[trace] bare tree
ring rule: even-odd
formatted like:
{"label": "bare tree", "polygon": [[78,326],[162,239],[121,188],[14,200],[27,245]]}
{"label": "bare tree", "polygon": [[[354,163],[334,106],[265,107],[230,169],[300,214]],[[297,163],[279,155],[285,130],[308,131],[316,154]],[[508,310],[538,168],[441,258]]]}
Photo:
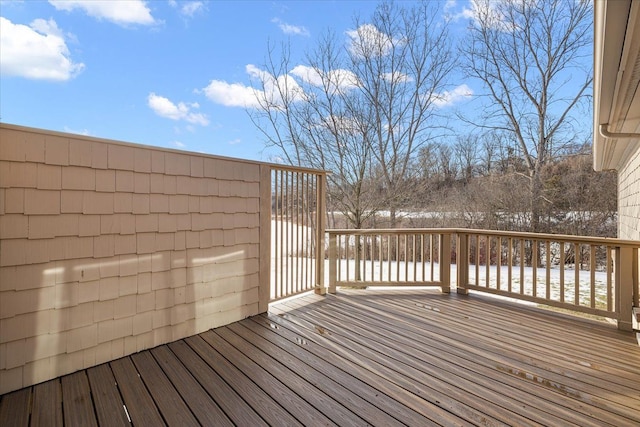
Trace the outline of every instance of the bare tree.
{"label": "bare tree", "polygon": [[438,127],[437,104],[442,101],[439,97],[449,85],[448,78],[455,64],[446,23],[441,21],[437,3],[425,1],[415,7],[403,8],[392,2],[380,3],[369,23],[356,21],[357,30],[350,33],[351,40],[349,48],[350,68],[357,77],[366,107],[372,107],[370,121],[373,130],[372,153],[380,167],[386,203],[390,212],[390,227],[397,227],[396,212],[403,199],[416,192],[406,183],[415,182],[409,175],[413,169],[412,162],[416,157],[421,146],[434,137],[433,131]]}
{"label": "bare tree", "polygon": [[526,167],[526,172],[529,179],[531,231],[542,231],[540,221],[543,210],[541,205],[545,202],[540,175],[541,168],[568,144],[578,139],[578,134],[587,130],[578,128],[573,114],[576,106],[587,97],[592,80],[590,65],[583,67],[591,53],[592,2],[584,0],[571,1],[563,0],[534,1],[530,0],[477,0],[474,4],[474,19],[469,29],[468,36],[460,48],[464,68],[468,75],[481,81],[485,89],[486,106],[482,117],[465,117],[469,121],[486,129],[506,132],[515,143]]}
{"label": "bare tree", "polygon": [[289,163],[330,170],[329,185],[330,202],[346,216],[351,227],[360,228],[377,210],[390,210],[392,227],[396,225],[395,216],[398,208],[413,190],[415,168],[412,163],[420,147],[431,139],[440,119],[436,113],[454,63],[446,26],[437,10],[437,5],[426,1],[416,6],[407,7],[390,2],[381,3],[368,21],[354,20],[355,29],[347,32],[347,40],[339,40],[333,33],[327,33],[305,57],[306,64],[293,66],[289,48],[286,44],[277,55],[271,45],[264,70],[255,72],[256,82],[254,86],[259,106],[249,111],[254,122],[263,133],[268,144],[279,148],[285,161]]}

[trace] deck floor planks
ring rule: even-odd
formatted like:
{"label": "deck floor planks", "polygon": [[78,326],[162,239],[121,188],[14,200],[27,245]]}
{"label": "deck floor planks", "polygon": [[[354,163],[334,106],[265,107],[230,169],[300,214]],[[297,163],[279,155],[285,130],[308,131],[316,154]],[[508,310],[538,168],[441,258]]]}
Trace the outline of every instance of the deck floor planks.
{"label": "deck floor planks", "polygon": [[[581,390],[587,388],[584,392],[604,390],[601,394],[609,394],[610,398],[615,404],[626,405],[633,402],[623,396],[631,389],[640,390],[637,381],[632,381],[621,377],[616,381],[610,381],[617,377],[614,375],[600,376],[599,371],[574,363],[568,363],[558,360],[559,351],[544,356],[531,357],[532,353],[539,351],[538,347],[531,343],[523,345],[523,341],[528,339],[509,332],[500,332],[498,340],[494,334],[485,336],[483,331],[488,328],[478,328],[474,331],[461,328],[458,332],[470,338],[476,338],[477,346],[489,351],[497,352],[499,348],[502,353],[508,352],[512,359],[526,367],[528,373],[543,379],[565,385],[567,390]],[[546,342],[555,342],[556,349],[573,338],[571,333],[566,331],[562,334],[557,332],[554,337],[547,338]],[[441,318],[437,323],[440,327],[448,322]],[[640,412],[640,402],[635,402],[635,410]],[[589,375],[584,375],[578,371],[590,370]],[[630,355],[638,350],[630,348]],[[492,323],[495,330],[497,320]],[[458,323],[448,323],[453,327]],[[620,386],[619,382],[627,383]]]}
{"label": "deck floor planks", "polygon": [[[391,426],[396,425],[398,421],[406,425],[424,425],[428,420],[418,413],[407,408],[402,409],[402,405],[397,401],[366,383],[354,377],[349,373],[341,370],[319,356],[308,351],[292,341],[281,339],[280,335],[274,334],[268,320],[260,316],[240,322],[242,326],[266,340],[271,344],[279,347],[300,361],[318,372],[353,394],[353,396],[346,399],[340,399],[345,403],[353,403],[350,409],[359,414],[370,423],[377,425]],[[340,389],[336,389],[336,397],[339,396]],[[282,336],[287,336],[284,330]]]}
{"label": "deck floor planks", "polygon": [[98,424],[102,426],[127,426],[130,424],[124,409],[124,404],[109,364],[103,364],[86,370],[93,398]]}
{"label": "deck floor planks", "polygon": [[[372,319],[370,324],[365,321],[360,327],[375,335],[370,338],[372,343],[381,342],[396,342],[395,346],[409,350],[413,349],[421,355],[427,361],[442,370],[443,375],[453,378],[463,377],[476,382],[483,387],[488,387],[497,392],[530,405],[534,402],[536,408],[543,409],[552,406],[555,412],[565,413],[567,417],[571,419],[575,416],[573,411],[580,410],[584,405],[570,401],[568,411],[558,407],[558,402],[549,391],[540,387],[522,390],[522,379],[509,376],[495,370],[495,364],[473,353],[469,349],[457,350],[455,344],[451,342],[443,344],[439,342],[438,338],[432,339],[409,329],[407,325],[397,328],[390,324]],[[337,310],[333,310],[330,316],[343,320],[346,325],[352,321],[340,314]],[[593,421],[588,418],[583,421],[584,425],[601,425],[600,422]],[[361,320],[369,320],[362,313],[354,312]],[[532,398],[536,396],[543,399],[541,402]]]}
{"label": "deck floor planks", "polygon": [[[271,363],[266,370],[249,356],[255,350],[245,347],[246,353],[241,352],[222,337],[233,338],[224,332],[228,328],[224,327],[201,335],[204,339],[230,362],[276,401],[303,425],[315,424],[320,425],[334,425],[333,422],[309,403],[294,392],[295,385],[291,387],[286,385],[273,374],[272,370],[277,370],[277,364]],[[306,381],[301,378],[296,381],[295,375],[290,375],[291,382],[299,384]],[[306,396],[312,396],[316,393],[310,393]]]}
{"label": "deck floor planks", "polygon": [[172,351],[166,346],[159,346],[150,351],[164,372],[175,387],[179,394],[185,398],[185,402],[189,407],[201,425],[232,426],[234,425],[211,397],[194,378],[189,371],[180,361]]}
{"label": "deck floor planks", "polygon": [[320,296],[311,294],[272,305],[271,313],[262,315],[1,396],[0,401],[0,426],[55,424],[56,419],[68,425],[90,425],[97,420],[100,425],[126,425],[125,403],[135,425],[212,425],[351,425],[536,425],[626,426],[640,424],[640,350],[632,336],[603,323],[575,320],[564,314],[549,313],[524,305],[476,295],[463,296],[424,290],[340,289],[337,296]]}
{"label": "deck floor planks", "polygon": [[[515,380],[510,383],[502,381],[494,376],[500,372],[477,367],[478,360],[455,359],[455,357],[439,350],[432,353],[430,348],[437,342],[425,342],[424,338],[415,335],[402,340],[403,330],[386,327],[380,327],[382,322],[359,315],[364,323],[353,328],[360,331],[370,319],[371,325],[375,325],[368,336],[358,340],[363,343],[372,343],[381,353],[394,354],[400,359],[434,376],[439,377],[444,381],[449,381],[466,392],[476,392],[468,398],[475,402],[479,395],[481,400],[490,399],[483,402],[482,407],[489,408],[496,406],[493,412],[495,416],[504,416],[503,422],[510,422],[514,417],[513,412],[518,411],[525,415],[531,416],[539,422],[548,425],[558,423],[557,416],[552,417],[540,410],[558,406],[555,403],[532,399],[532,395],[520,390],[521,381]],[[569,411],[556,410],[556,414],[564,412],[565,423],[571,423],[575,415]],[[345,325],[353,322],[333,310],[331,316],[337,320],[342,320]],[[595,423],[586,418],[581,425],[602,425],[598,422]],[[410,355],[408,349],[415,349],[416,353],[420,354],[421,358]],[[402,348],[409,355],[397,354],[396,348]],[[317,307],[311,315],[315,315],[323,309]],[[527,420],[519,420],[518,424],[522,425],[526,424]],[[341,327],[332,325],[327,328]],[[385,338],[385,334],[394,338]],[[544,390],[544,394],[549,394],[548,390]],[[351,334],[352,338],[359,339]],[[350,333],[343,330],[342,333]],[[446,346],[451,347],[451,343]]]}
{"label": "deck floor planks", "polygon": [[[634,422],[638,422],[639,411],[635,408],[638,403],[638,399],[629,399],[635,393],[627,389],[618,390],[624,392],[624,397],[621,393],[603,391],[594,386],[577,384],[584,388],[600,395],[594,396],[586,392],[581,397],[581,405],[593,407],[594,405],[601,407],[609,411],[617,412],[630,419]],[[493,337],[487,338],[487,343],[483,343],[482,339],[472,335],[465,337],[471,343],[464,349],[465,353],[472,354],[480,352],[480,356],[493,357],[498,361],[502,360],[504,363],[503,353],[511,355],[512,350],[507,346],[503,346],[500,340]],[[462,342],[455,329],[457,323],[453,322],[450,326],[453,332],[448,332],[442,329],[444,322],[442,318],[432,321],[434,322],[422,320],[426,327],[421,330],[430,330],[439,328],[441,335],[434,335],[434,337],[441,337],[442,341],[447,341],[447,347],[442,351],[447,351],[455,346],[457,342]],[[360,307],[361,313],[368,313],[374,308],[369,304],[374,304],[370,301],[365,303],[367,308]],[[631,359],[638,360],[638,348],[632,348],[630,352]],[[543,356],[539,356],[535,358],[537,364],[545,364],[547,357]],[[344,305],[349,312],[353,312],[359,310],[351,303]],[[574,380],[560,376],[557,378],[560,383]],[[390,312],[389,308],[383,307],[378,313]],[[591,381],[589,374],[580,374],[581,377]],[[560,349],[564,342],[556,340],[554,341]],[[336,310],[340,310],[338,303],[332,309],[332,313]],[[409,323],[408,323],[400,329],[410,329]],[[522,381],[522,387],[526,386],[529,381]],[[624,404],[632,404],[632,408],[625,407]],[[637,382],[639,378],[636,376],[633,381]],[[536,379],[539,380],[546,378],[542,376]],[[534,356],[537,356],[534,347],[533,352]],[[394,320],[398,320],[403,318],[394,317]],[[572,389],[566,388],[565,390],[572,392]],[[495,347],[502,347],[495,351]],[[530,355],[523,355],[527,359]],[[484,347],[482,351],[477,348]],[[393,313],[399,313],[397,309]],[[493,325],[494,331],[497,325]],[[599,396],[607,396],[605,399]],[[544,320],[545,315],[541,314]],[[578,326],[581,323],[577,321]],[[522,370],[521,374],[526,371]],[[543,380],[541,385],[545,383]],[[638,396],[637,392],[634,396]],[[630,358],[628,354],[627,359]]]}
{"label": "deck floor planks", "polygon": [[123,398],[125,406],[133,424],[150,425],[164,425],[164,421],[158,410],[152,398],[138,374],[132,361],[129,357],[125,357],[109,363]]}
{"label": "deck floor planks", "polygon": [[60,381],[55,380],[51,380],[39,384],[33,387],[33,406],[30,425],[35,426],[45,425],[49,426],[62,426],[64,422],[63,420],[62,401],[62,393]]}
{"label": "deck floor planks", "polygon": [[81,371],[62,377],[61,381],[62,389],[64,421],[65,425],[78,426],[97,426],[89,384],[86,371]]}
{"label": "deck floor planks", "polygon": [[20,427],[29,425],[29,418],[32,395],[32,388],[30,387],[18,390],[14,392],[3,395],[0,404],[0,426],[13,426]]}
{"label": "deck floor planks", "polygon": [[130,356],[147,388],[160,411],[166,423],[171,426],[195,426],[200,425],[183,399],[157,363],[150,352],[140,352]]}
{"label": "deck floor planks", "polygon": [[[206,362],[258,413],[268,424],[272,425],[293,426],[298,426],[302,424],[284,409],[269,395],[246,376],[243,372],[239,370],[219,353],[201,336],[195,336],[184,339],[198,354]],[[209,331],[201,335],[206,335]]]}
{"label": "deck floor planks", "polygon": [[[596,364],[587,360],[593,360],[595,356],[575,348],[565,348],[559,349],[559,342],[567,346],[576,340],[575,334],[582,328],[568,325],[558,331],[550,322],[537,322],[537,327],[530,332],[526,331],[516,332],[509,330],[509,325],[505,324],[499,334],[504,339],[496,340],[495,333],[488,336],[485,332],[491,327],[495,328],[500,320],[491,319],[491,314],[484,312],[481,317],[490,321],[480,319],[474,322],[476,326],[459,328],[474,334],[478,337],[483,336],[494,345],[501,345],[508,341],[510,351],[515,351],[528,361],[538,359],[543,363],[549,362],[558,366],[556,373],[565,376],[571,376],[572,370],[589,371],[589,376],[584,377],[588,381],[592,381],[596,385],[603,386],[603,382],[610,383],[611,390],[619,392],[627,388],[632,388],[640,391],[640,384],[624,377],[629,373],[629,363],[625,364],[624,368],[620,370],[620,361],[637,351],[637,346],[630,346],[622,359],[602,359]],[[598,329],[602,327],[591,322],[585,322],[582,326],[589,329]],[[455,320],[447,318],[438,320],[439,325],[454,322]],[[533,353],[546,356],[533,359],[529,355]],[[590,342],[589,349],[597,346],[596,342]],[[539,339],[535,341],[528,337],[529,333]],[[401,310],[403,309],[394,305],[389,308]],[[553,321],[554,317],[548,320]]]}
{"label": "deck floor planks", "polygon": [[[245,355],[264,371],[272,375],[286,387],[297,395],[296,400],[301,400],[302,417],[296,417],[306,425],[313,423],[324,424],[332,424],[344,426],[358,426],[363,424],[363,420],[334,400],[310,382],[307,370],[294,371],[279,363],[278,360],[267,354],[257,347],[232,331],[229,327],[216,329],[217,334],[238,350],[240,354]],[[304,400],[304,397],[312,396],[312,400]]]}
{"label": "deck floor planks", "polygon": [[[309,360],[306,356],[304,362],[291,353],[271,342],[257,331],[254,328],[261,328],[258,324],[253,328],[248,322],[229,324],[229,329],[264,352],[296,375],[303,376],[308,382],[330,398],[334,405],[325,409],[325,413],[332,417],[339,418],[341,413],[346,412],[347,416],[351,413],[351,417],[361,425],[365,421],[374,425],[396,426],[405,425],[368,401],[352,390],[355,384],[351,383],[346,387],[316,369],[317,365]],[[324,406],[326,402],[314,400],[312,403]],[[338,424],[343,425],[338,420],[334,419]],[[321,395],[319,400],[325,398]]]}
{"label": "deck floor planks", "polygon": [[202,359],[183,339],[169,344],[169,348],[172,350],[198,382],[209,394],[231,420],[236,425],[267,426],[266,422],[257,414],[253,408],[246,403],[238,393],[217,374],[215,370]]}
{"label": "deck floor planks", "polygon": [[397,378],[395,374],[385,367],[372,361],[368,362],[363,358],[358,358],[351,349],[338,343],[333,343],[327,340],[319,334],[316,338],[311,331],[297,324],[289,316],[281,317],[270,313],[268,320],[279,325],[283,328],[288,329],[296,335],[297,342],[306,347],[331,352],[326,358],[335,359],[336,365],[347,372],[353,372],[354,376],[378,388],[384,393],[390,393],[403,404],[419,413],[437,425],[473,425],[472,421],[460,417],[454,413],[450,412],[447,402],[441,408],[440,403],[409,378]]}
{"label": "deck floor planks", "polygon": [[[396,372],[394,379],[404,375],[412,382],[417,382],[418,387],[432,388],[433,391],[428,392],[429,396],[444,406],[448,403],[451,412],[456,413],[461,417],[479,423],[506,424],[514,422],[521,426],[541,424],[515,412],[517,410],[532,418],[531,411],[545,422],[544,414],[526,402],[515,403],[511,400],[504,399],[502,394],[494,392],[483,384],[479,385],[461,376],[459,372],[452,375],[442,368],[445,363],[435,358],[429,361],[411,354],[405,348],[400,351],[398,344],[385,341],[380,331],[367,334],[360,325],[351,324],[352,328],[345,328],[336,323],[330,324],[331,318],[321,316],[315,311],[304,318],[311,321],[311,325],[320,323],[327,326],[328,331],[325,335],[333,336],[336,340],[344,340],[343,346],[354,350],[359,354]],[[503,406],[495,405],[496,401]]]}

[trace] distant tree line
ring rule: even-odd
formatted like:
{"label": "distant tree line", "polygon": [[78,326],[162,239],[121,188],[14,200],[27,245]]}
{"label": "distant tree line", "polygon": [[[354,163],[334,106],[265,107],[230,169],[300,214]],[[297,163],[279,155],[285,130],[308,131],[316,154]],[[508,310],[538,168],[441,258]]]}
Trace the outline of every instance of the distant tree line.
{"label": "distant tree line", "polygon": [[[529,179],[522,158],[498,137],[460,137],[454,142],[432,142],[422,148],[413,166],[417,170],[405,187],[413,189],[403,194],[397,214],[399,226],[408,227],[459,227],[515,231],[531,231],[531,214],[529,208]],[[539,201],[540,222],[538,232],[564,234],[615,237],[617,209],[617,177],[615,172],[597,172],[593,170],[590,144],[568,148],[564,155],[546,163],[539,171],[542,189]],[[392,225],[384,210],[380,210],[363,227],[385,228]],[[334,215],[332,219],[337,227],[348,226],[341,218]]]}

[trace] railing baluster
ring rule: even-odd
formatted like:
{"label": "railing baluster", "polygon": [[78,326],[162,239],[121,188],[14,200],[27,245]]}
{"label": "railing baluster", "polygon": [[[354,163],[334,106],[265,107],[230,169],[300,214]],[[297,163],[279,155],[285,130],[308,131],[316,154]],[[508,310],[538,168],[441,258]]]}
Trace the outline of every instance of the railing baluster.
{"label": "railing baluster", "polygon": [[524,238],[519,239],[520,255],[520,260],[519,258],[520,264],[520,281],[519,292],[522,296],[524,294],[524,290],[525,270],[524,272],[525,264],[525,245]]}
{"label": "railing baluster", "polygon": [[575,273],[574,294],[574,305],[580,305],[580,265],[580,244],[576,243],[574,245]]}
{"label": "railing baluster", "polygon": [[551,260],[551,242],[547,240],[545,244],[546,257],[545,261],[546,273],[546,299],[550,299],[551,295],[551,272],[550,268]]}
{"label": "railing baluster", "polygon": [[590,296],[591,308],[596,308],[596,284],[595,280],[596,260],[596,251],[594,245],[590,245],[590,288],[591,292]]}
{"label": "railing baluster", "polygon": [[532,268],[532,295],[537,298],[537,279],[538,257],[538,247],[537,240],[531,240],[531,246]]}
{"label": "railing baluster", "polygon": [[513,255],[513,238],[509,236],[508,240],[507,255],[508,271],[508,275],[507,284],[508,292],[511,293],[512,291],[512,281],[513,277],[512,277]]}
{"label": "railing baluster", "polygon": [[559,272],[560,292],[560,301],[565,303],[565,285],[564,281],[565,277],[565,246],[564,242],[560,242],[560,247],[559,251],[560,251],[559,257],[560,268]]}
{"label": "railing baluster", "polygon": [[611,246],[606,246],[606,291],[607,311],[612,311],[612,273],[613,267],[612,260],[612,256],[611,254],[612,250]]}

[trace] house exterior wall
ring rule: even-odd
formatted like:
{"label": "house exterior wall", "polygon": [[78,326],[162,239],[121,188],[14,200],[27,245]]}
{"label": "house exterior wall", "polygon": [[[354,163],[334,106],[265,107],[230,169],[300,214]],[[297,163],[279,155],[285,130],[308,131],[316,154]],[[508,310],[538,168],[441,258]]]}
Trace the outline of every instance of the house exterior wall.
{"label": "house exterior wall", "polygon": [[624,167],[619,170],[618,175],[618,237],[623,239],[636,240],[640,240],[640,146],[629,158]]}
{"label": "house exterior wall", "polygon": [[162,149],[0,124],[0,394],[34,384],[213,328],[265,311],[269,279],[260,280],[267,268],[260,265],[260,208],[265,192],[259,181],[266,175],[262,164]]}

